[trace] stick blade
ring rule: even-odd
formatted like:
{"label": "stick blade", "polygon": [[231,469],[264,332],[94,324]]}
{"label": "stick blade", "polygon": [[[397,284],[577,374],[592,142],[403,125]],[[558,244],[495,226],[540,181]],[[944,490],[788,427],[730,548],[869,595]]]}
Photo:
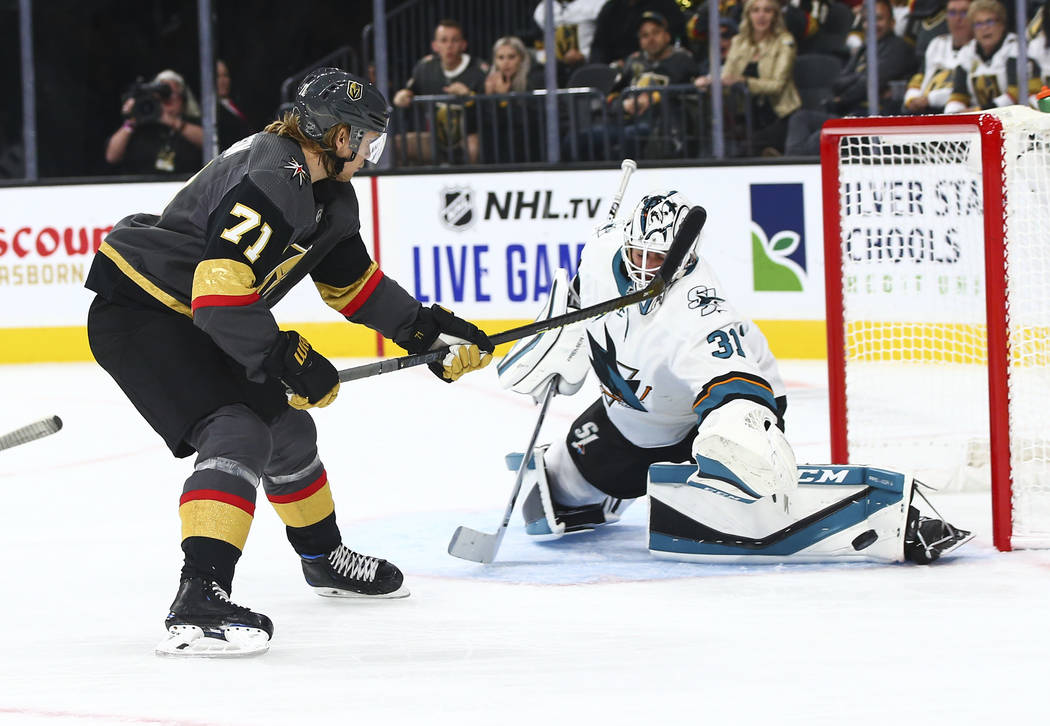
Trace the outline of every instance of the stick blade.
{"label": "stick blade", "polygon": [[498,536],[488,534],[463,526],[459,526],[454,533],[448,545],[448,553],[458,558],[486,564],[494,561],[498,544]]}
{"label": "stick blade", "polygon": [[20,445],[54,434],[62,428],[63,424],[61,419],[57,415],[42,419],[0,436],[0,451]]}
{"label": "stick blade", "polygon": [[707,211],[702,206],[695,206],[688,212],[672,242],[658,273],[663,280],[668,281],[680,267],[686,255],[705,225],[707,218]]}

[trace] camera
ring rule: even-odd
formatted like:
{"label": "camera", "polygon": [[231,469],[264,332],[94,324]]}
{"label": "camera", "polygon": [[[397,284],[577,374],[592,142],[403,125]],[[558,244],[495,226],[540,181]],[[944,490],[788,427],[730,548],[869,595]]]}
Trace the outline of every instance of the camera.
{"label": "camera", "polygon": [[147,83],[139,81],[133,85],[125,98],[132,98],[134,103],[129,115],[130,119],[140,125],[159,121],[162,115],[161,103],[171,97],[173,90],[169,84],[162,81]]}

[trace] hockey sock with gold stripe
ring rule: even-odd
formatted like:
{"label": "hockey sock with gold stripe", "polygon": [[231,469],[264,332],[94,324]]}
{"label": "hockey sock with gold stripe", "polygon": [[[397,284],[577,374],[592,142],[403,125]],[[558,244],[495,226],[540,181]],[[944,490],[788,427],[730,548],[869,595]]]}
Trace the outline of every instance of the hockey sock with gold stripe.
{"label": "hockey sock with gold stripe", "polygon": [[263,480],[267,498],[285,525],[288,539],[295,551],[301,555],[311,555],[326,554],[334,550],[342,541],[336,521],[334,503],[324,467],[317,459],[310,466],[303,470],[287,475],[267,476]]}

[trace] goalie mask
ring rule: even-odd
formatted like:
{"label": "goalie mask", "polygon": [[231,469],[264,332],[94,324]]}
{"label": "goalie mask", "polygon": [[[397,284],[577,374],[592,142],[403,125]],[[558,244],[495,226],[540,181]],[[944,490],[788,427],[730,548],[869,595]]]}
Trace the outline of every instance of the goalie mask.
{"label": "goalie mask", "polygon": [[[648,284],[659,268],[691,206],[681,193],[672,190],[644,196],[634,210],[624,229],[624,239],[621,254],[627,273],[637,290]],[[668,283],[676,279],[696,258],[695,250],[690,250],[684,259],[683,264]]]}
{"label": "goalie mask", "polygon": [[340,169],[342,164],[355,158],[368,131],[377,133],[378,137],[369,144],[366,162],[377,165],[385,146],[390,109],[384,96],[377,88],[366,81],[341,69],[328,67],[315,70],[305,78],[298,88],[294,102],[294,113],[299,117],[299,126],[304,135],[316,142],[323,143],[324,136],[334,125],[347,124],[350,128],[350,147],[353,153],[349,159],[338,158],[331,149],[325,151]]}

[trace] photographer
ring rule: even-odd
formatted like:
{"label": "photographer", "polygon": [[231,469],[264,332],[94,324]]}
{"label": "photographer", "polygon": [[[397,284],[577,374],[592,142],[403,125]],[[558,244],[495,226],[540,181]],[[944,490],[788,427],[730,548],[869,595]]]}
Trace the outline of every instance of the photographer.
{"label": "photographer", "polygon": [[186,87],[182,76],[171,70],[164,70],[149,83],[139,83],[134,86],[122,105],[123,124],[109,139],[105,154],[106,163],[119,167],[121,172],[130,174],[191,173],[197,171],[202,165],[203,130],[200,124],[200,111],[195,99]]}

